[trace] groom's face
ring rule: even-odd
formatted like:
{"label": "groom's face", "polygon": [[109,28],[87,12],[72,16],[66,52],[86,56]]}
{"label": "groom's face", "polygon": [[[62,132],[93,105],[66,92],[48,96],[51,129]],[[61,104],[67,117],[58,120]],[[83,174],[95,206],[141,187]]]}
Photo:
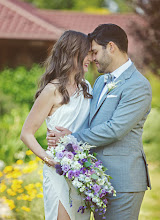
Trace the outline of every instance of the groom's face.
{"label": "groom's face", "polygon": [[93,39],[92,43],[93,59],[93,60],[95,63],[97,67],[98,72],[101,73],[105,73],[110,72],[110,66],[112,62],[112,58],[108,51],[107,46],[106,44],[106,48],[101,45],[97,44]]}

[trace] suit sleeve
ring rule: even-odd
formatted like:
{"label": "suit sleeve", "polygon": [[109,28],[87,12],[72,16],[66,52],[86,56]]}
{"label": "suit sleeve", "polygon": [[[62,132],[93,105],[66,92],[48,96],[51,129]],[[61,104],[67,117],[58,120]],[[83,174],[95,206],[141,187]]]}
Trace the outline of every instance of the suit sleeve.
{"label": "suit sleeve", "polygon": [[94,145],[98,147],[101,146],[105,146],[114,142],[120,140],[135,127],[142,118],[150,112],[151,99],[151,91],[150,84],[147,82],[145,85],[143,82],[143,85],[139,83],[132,85],[131,85],[124,90],[122,94],[121,98],[117,107],[113,114],[112,118],[111,119],[91,128],[85,129],[79,132],[75,133],[71,134],[78,139],[78,141],[82,140],[83,142],[87,142],[92,145]]}

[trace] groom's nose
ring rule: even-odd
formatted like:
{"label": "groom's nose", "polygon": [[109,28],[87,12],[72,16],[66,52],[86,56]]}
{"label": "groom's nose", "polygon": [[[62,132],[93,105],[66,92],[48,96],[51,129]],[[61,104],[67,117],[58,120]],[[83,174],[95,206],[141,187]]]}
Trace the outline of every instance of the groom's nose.
{"label": "groom's nose", "polygon": [[89,59],[90,62],[93,62],[93,56],[94,55],[90,54]]}
{"label": "groom's nose", "polygon": [[95,63],[96,57],[94,53],[93,53],[92,57],[92,61],[94,61]]}

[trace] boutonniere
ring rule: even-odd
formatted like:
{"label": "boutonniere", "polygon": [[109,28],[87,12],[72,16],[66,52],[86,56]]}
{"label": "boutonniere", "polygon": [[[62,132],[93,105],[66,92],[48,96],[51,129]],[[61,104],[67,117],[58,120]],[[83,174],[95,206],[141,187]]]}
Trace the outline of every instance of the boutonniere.
{"label": "boutonniere", "polygon": [[116,85],[121,81],[116,81],[118,82],[111,82],[107,84],[108,92],[109,92],[118,86]]}

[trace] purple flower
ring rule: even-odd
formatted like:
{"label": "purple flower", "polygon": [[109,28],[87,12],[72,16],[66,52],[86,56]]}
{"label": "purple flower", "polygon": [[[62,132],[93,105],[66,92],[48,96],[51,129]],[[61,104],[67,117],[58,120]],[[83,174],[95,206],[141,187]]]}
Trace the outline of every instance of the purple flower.
{"label": "purple flower", "polygon": [[102,193],[98,196],[101,198],[105,196],[105,195],[106,194]]}
{"label": "purple flower", "polygon": [[83,167],[80,169],[80,171],[83,175],[84,174],[86,173],[87,169]]}
{"label": "purple flower", "polygon": [[106,194],[106,190],[104,189],[102,189],[102,193],[105,194]]}
{"label": "purple flower", "polygon": [[56,156],[58,159],[62,159],[64,155],[64,153],[62,152],[58,152],[57,151]]}
{"label": "purple flower", "polygon": [[63,166],[62,164],[62,169],[65,173],[70,169],[70,165],[66,164],[64,164]]}
{"label": "purple flower", "polygon": [[81,210],[81,214],[83,214],[85,209],[85,207],[84,206],[80,206],[77,212],[80,212]]}
{"label": "purple flower", "polygon": [[69,170],[68,174],[68,178],[71,179],[72,179],[73,175],[74,177],[74,172],[71,170]]}
{"label": "purple flower", "polygon": [[93,169],[92,168],[89,172],[91,176],[93,173],[95,173],[95,170]]}
{"label": "purple flower", "polygon": [[72,146],[72,144],[68,144],[65,148],[66,150],[70,152],[74,152],[74,150]]}
{"label": "purple flower", "polygon": [[88,196],[87,195],[86,200],[90,201],[92,199]]}
{"label": "purple flower", "polygon": [[71,152],[67,152],[66,157],[69,159],[73,160],[74,156],[75,155]]}
{"label": "purple flower", "polygon": [[94,193],[98,193],[100,191],[101,187],[99,185],[95,184],[94,186],[93,184],[93,190],[96,192]]}
{"label": "purple flower", "polygon": [[61,175],[63,174],[62,168],[60,164],[57,164],[55,165],[56,171],[59,175]]}
{"label": "purple flower", "polygon": [[72,146],[74,150],[74,151],[78,151],[79,150],[79,146],[77,145],[72,145]]}
{"label": "purple flower", "polygon": [[95,167],[98,167],[102,162],[99,160],[95,162]]}
{"label": "purple flower", "polygon": [[105,199],[102,201],[106,204],[108,204],[108,203],[107,199]]}
{"label": "purple flower", "polygon": [[80,173],[79,169],[78,171],[77,169],[75,172],[74,170],[74,175],[75,177],[79,177]]}

